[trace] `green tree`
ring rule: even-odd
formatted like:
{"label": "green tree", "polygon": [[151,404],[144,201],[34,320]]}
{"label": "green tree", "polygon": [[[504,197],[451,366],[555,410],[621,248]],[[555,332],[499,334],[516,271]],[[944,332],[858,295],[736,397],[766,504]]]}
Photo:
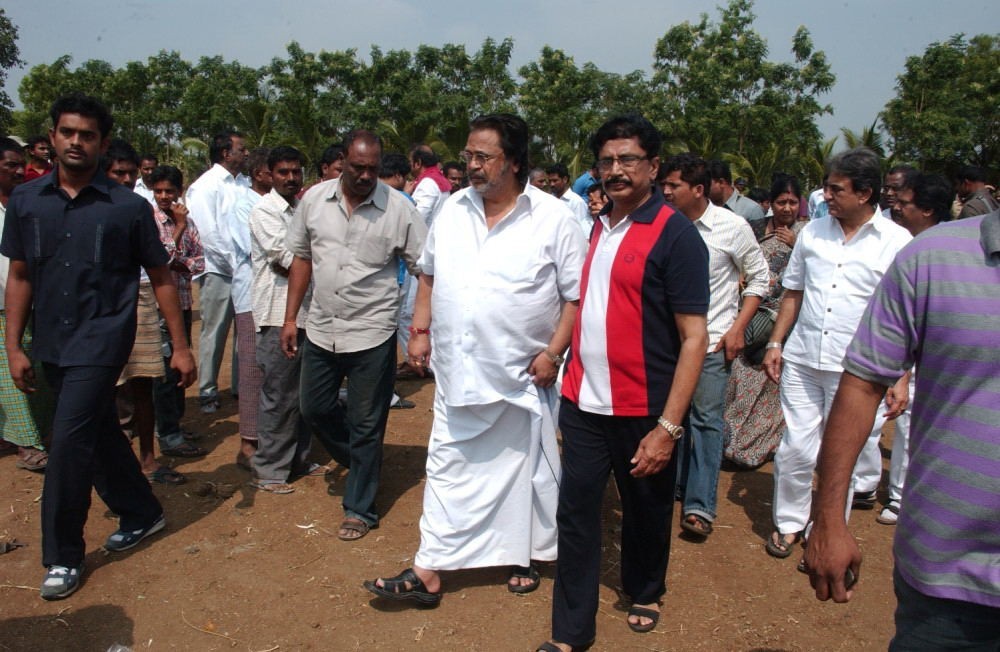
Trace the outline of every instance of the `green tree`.
{"label": "green tree", "polygon": [[800,26],[791,40],[792,64],[768,61],[768,44],[753,28],[752,0],[731,0],[727,6],[720,8],[719,22],[713,24],[705,13],[697,24],[685,22],[671,28],[657,43],[654,55],[651,102],[648,112],[670,140],[684,142],[704,156],[717,157],[724,153],[745,157],[766,156],[773,146],[778,146],[778,169],[793,170],[801,167],[800,154],[818,142],[820,137],[815,121],[818,116],[831,112],[830,105],[820,104],[818,98],[832,87],[835,79],[823,52],[814,50],[808,30]]}
{"label": "green tree", "polygon": [[956,35],[944,43],[931,43],[922,55],[908,57],[904,72],[897,77],[896,97],[888,102],[883,113],[883,120],[890,137],[891,147],[897,159],[912,162],[925,169],[949,173],[964,164],[971,163],[989,168],[1000,167],[1000,69],[1000,35],[983,34],[966,41],[963,35]]}
{"label": "green tree", "polygon": [[523,80],[519,89],[519,103],[525,119],[531,127],[535,140],[535,157],[539,162],[556,161],[566,164],[573,175],[590,166],[592,155],[587,148],[590,136],[610,114],[639,110],[646,102],[646,81],[639,70],[625,76],[604,72],[589,62],[578,68],[572,57],[561,50],[545,46],[539,59],[521,67],[519,73]]}
{"label": "green tree", "polygon": [[9,70],[23,65],[17,44],[18,31],[16,26],[7,17],[4,9],[0,7],[0,134],[5,134],[9,131],[12,121],[12,112],[13,104],[5,89],[6,78]]}

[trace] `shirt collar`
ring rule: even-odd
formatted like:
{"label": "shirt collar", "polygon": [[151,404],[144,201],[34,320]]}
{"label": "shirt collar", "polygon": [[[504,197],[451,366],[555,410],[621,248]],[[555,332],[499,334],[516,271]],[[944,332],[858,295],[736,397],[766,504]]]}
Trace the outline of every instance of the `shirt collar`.
{"label": "shirt collar", "polygon": [[[86,188],[92,188],[97,192],[105,196],[110,198],[111,194],[111,190],[113,186],[120,186],[115,182],[111,181],[99,167],[88,184],[81,191],[78,195],[87,191]],[[50,173],[45,178],[46,180],[43,188],[47,188],[52,192],[62,192],[59,184],[58,165],[55,165]],[[119,187],[125,188],[123,185]]]}
{"label": "shirt collar", "polygon": [[295,206],[287,201],[276,189],[272,188],[269,194],[272,198],[272,201],[283,211],[293,211]]}
{"label": "shirt collar", "polygon": [[[628,217],[635,222],[650,224],[654,221],[660,210],[665,204],[662,192],[654,185],[650,196],[648,200],[626,217]],[[609,214],[612,207],[613,202],[609,201],[601,212],[601,216]]]}
{"label": "shirt collar", "polygon": [[[376,186],[370,195],[361,201],[355,209],[370,203],[378,210],[385,212],[387,208],[389,187],[380,181],[376,181]],[[344,195],[341,189],[340,179],[334,180],[332,190],[326,199],[340,201],[344,199]]]}

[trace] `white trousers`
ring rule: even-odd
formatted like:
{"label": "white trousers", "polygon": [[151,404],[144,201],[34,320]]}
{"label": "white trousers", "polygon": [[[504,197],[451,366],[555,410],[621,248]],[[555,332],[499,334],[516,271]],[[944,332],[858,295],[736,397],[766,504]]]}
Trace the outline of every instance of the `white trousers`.
{"label": "white trousers", "polygon": [[[816,370],[808,366],[786,361],[783,366],[780,388],[780,398],[786,428],[774,458],[774,483],[773,518],[776,529],[783,534],[797,533],[804,530],[810,518],[813,478],[822,437],[842,372]],[[870,456],[866,460],[864,450],[853,473],[852,488],[847,497],[845,520],[849,514],[853,490],[858,484],[860,477],[867,479],[872,477],[872,469],[877,463],[878,471],[872,490],[876,487],[881,473],[881,456],[874,464]],[[878,440],[884,420],[885,405],[883,401],[879,406],[873,430],[866,444],[866,450],[874,438],[876,455]]]}
{"label": "white trousers", "polygon": [[904,482],[909,460],[908,447],[912,405],[912,401],[915,394],[915,374],[911,374],[909,386],[909,395],[911,403],[905,412],[896,419],[894,437],[891,456],[888,490],[890,500],[899,503],[901,499]]}

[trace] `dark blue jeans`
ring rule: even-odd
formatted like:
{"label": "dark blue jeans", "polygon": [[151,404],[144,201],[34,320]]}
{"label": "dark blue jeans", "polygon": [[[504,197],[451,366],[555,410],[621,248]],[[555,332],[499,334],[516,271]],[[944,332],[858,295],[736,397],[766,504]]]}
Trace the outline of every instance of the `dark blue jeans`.
{"label": "dark blue jeans", "polygon": [[890,652],[929,652],[959,650],[966,652],[997,652],[1000,648],[1000,608],[960,601],[928,596],[910,586],[895,569],[893,575],[894,588],[898,603],[895,615],[896,633],[889,646]]}
{"label": "dark blue jeans", "polygon": [[[372,526],[377,525],[379,517],[375,505],[382,460],[382,446],[395,377],[396,337],[394,333],[388,340],[373,348],[361,351],[345,353],[330,352],[313,344],[307,337],[301,350],[300,404],[302,416],[320,442],[337,463],[349,469],[343,500],[345,515],[350,518],[357,518]],[[338,400],[339,388],[347,377],[347,397],[346,408]]]}

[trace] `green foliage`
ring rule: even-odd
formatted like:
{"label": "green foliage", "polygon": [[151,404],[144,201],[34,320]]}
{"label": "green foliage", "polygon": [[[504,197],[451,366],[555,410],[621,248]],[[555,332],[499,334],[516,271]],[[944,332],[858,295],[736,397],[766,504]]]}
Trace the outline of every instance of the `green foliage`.
{"label": "green foliage", "polygon": [[0,134],[6,134],[11,124],[13,103],[4,89],[8,70],[15,67],[20,67],[23,63],[19,56],[19,50],[16,43],[18,34],[17,28],[7,17],[4,9],[0,7]]}
{"label": "green foliage", "polygon": [[929,44],[922,56],[912,56],[907,59],[904,72],[897,77],[896,95],[885,107],[883,118],[896,159],[914,163],[924,169],[950,173],[963,164],[971,163],[988,168],[1000,167],[1000,69],[1000,35],[983,34],[966,41],[963,35],[954,36],[946,42]]}
{"label": "green foliage", "polygon": [[19,134],[44,133],[50,103],[66,92],[81,90],[105,99],[116,117],[116,134],[131,141],[138,150],[156,152],[162,161],[177,163],[190,179],[205,166],[205,144],[220,130],[231,128],[244,132],[250,146],[287,144],[300,148],[311,162],[352,127],[370,127],[382,136],[387,151],[406,151],[419,141],[428,144],[445,159],[454,159],[464,146],[470,119],[485,112],[518,111],[526,118],[534,134],[532,158],[540,164],[560,161],[575,174],[590,165],[589,136],[612,114],[642,110],[665,132],[665,154],[690,150],[707,157],[727,156],[739,175],[765,186],[774,170],[786,170],[817,182],[813,155],[821,149],[815,118],[830,110],[815,99],[834,83],[823,53],[814,50],[808,31],[800,27],[791,41],[792,64],[767,61],[768,45],[753,29],[752,0],[731,0],[714,24],[704,14],[698,24],[684,23],[670,28],[656,46],[651,79],[638,70],[624,75],[605,72],[590,62],[579,65],[564,51],[545,46],[537,59],[519,68],[517,80],[509,70],[514,41],[488,39],[472,54],[463,45],[419,46],[415,51],[371,49],[366,59],[353,50],[307,52],[296,42],[289,43],[284,55],[257,69],[215,56],[188,63],[175,52],[166,52],[116,68],[103,61],[90,60],[73,69],[69,55],[32,68],[18,88],[24,109],[17,114]]}
{"label": "green foliage", "polygon": [[741,164],[754,185],[769,185],[769,173],[777,169],[804,175],[808,167],[806,153],[820,141],[815,119],[832,110],[816,99],[831,88],[835,80],[823,52],[815,51],[807,28],[799,27],[792,39],[793,64],[768,61],[768,44],[753,28],[752,0],[732,0],[721,9],[718,23],[711,22],[705,13],[697,24],[686,22],[671,27],[655,46],[651,104],[648,113],[666,134],[671,150],[688,150],[707,158],[720,158],[726,153]]}

